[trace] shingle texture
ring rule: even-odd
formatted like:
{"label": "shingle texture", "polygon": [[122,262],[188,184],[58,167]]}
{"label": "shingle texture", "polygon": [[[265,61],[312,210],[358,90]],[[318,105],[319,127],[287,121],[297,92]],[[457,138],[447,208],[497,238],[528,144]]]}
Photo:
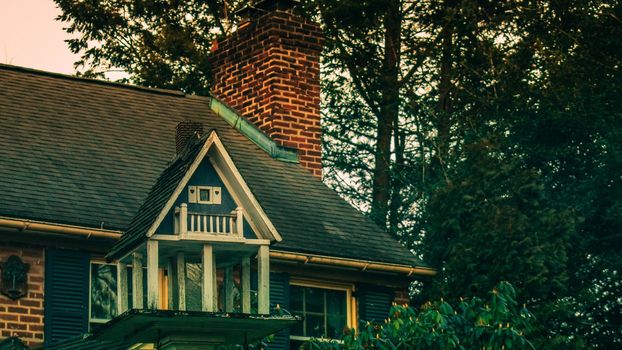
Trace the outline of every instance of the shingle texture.
{"label": "shingle texture", "polygon": [[183,148],[179,155],[174,159],[160,175],[136,214],[130,223],[122,237],[109,252],[109,258],[114,259],[119,259],[122,254],[130,252],[138,244],[146,240],[146,234],[149,229],[154,223],[161,212],[165,207],[167,202],[172,196],[174,192],[200,152],[206,140],[206,136],[199,138],[191,138],[188,142],[187,146]]}
{"label": "shingle texture", "polygon": [[282,162],[272,158],[210,110],[208,98],[61,76],[0,64],[0,216],[30,219],[98,228],[126,230],[161,173],[175,156],[175,127],[181,121],[188,119],[204,122],[206,130],[215,129],[244,179],[283,239],[274,248],[289,251],[421,266],[421,262],[406,249],[298,164]]}

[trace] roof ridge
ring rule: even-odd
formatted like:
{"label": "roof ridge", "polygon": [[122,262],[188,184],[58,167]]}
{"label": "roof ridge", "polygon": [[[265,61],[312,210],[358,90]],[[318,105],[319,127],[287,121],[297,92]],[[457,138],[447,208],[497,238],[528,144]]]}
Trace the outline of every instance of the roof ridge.
{"label": "roof ridge", "polygon": [[113,87],[122,88],[152,93],[163,94],[183,97],[190,96],[181,91],[177,90],[158,88],[147,87],[143,86],[117,82],[71,75],[26,67],[0,63],[0,69],[34,74],[60,79],[71,80],[100,85],[107,85]]}

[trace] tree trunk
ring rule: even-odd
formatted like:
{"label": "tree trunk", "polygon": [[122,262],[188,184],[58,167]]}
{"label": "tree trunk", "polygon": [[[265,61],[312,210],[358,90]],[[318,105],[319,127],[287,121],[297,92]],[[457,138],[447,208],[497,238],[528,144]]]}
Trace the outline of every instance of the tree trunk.
{"label": "tree trunk", "polygon": [[437,109],[437,130],[438,134],[437,143],[437,158],[439,170],[444,167],[448,159],[450,146],[451,124],[451,103],[452,81],[451,81],[453,41],[453,32],[451,22],[448,14],[447,19],[444,27],[441,33],[441,49],[440,70],[439,93],[439,97]]}
{"label": "tree trunk", "polygon": [[387,5],[387,11],[384,17],[383,25],[385,32],[384,45],[385,49],[383,58],[382,77],[382,101],[378,120],[374,171],[373,176],[372,203],[371,217],[381,227],[386,228],[387,216],[391,191],[390,167],[392,127],[393,121],[398,119],[399,111],[399,82],[398,78],[400,53],[400,33],[401,25],[400,4],[399,0],[391,0]]}

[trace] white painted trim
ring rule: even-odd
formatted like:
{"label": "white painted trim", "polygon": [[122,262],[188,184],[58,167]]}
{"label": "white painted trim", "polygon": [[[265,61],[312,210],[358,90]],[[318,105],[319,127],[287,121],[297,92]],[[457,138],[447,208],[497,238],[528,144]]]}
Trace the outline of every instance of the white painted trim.
{"label": "white painted trim", "polygon": [[217,138],[216,134],[213,130],[205,142],[189,169],[187,170],[182,179],[158,216],[147,232],[147,237],[151,237],[159,226],[168,212],[169,212],[176,200],[182,193],[191,177],[201,163],[210,147]]}
{"label": "white painted trim", "polygon": [[135,309],[143,309],[143,266],[142,262],[143,258],[141,253],[135,252],[133,254],[132,270],[133,288],[133,302],[132,307]]}
{"label": "white painted trim", "polygon": [[216,308],[214,304],[214,290],[213,286],[216,282],[213,271],[215,264],[212,246],[209,244],[204,244],[202,251],[202,300],[202,311],[210,312],[214,312]]}
{"label": "white painted trim", "polygon": [[258,260],[258,314],[270,314],[270,279],[269,246],[263,245],[259,247],[257,256]]}
{"label": "white painted trim", "polygon": [[270,245],[270,239],[252,239],[242,238],[235,236],[229,236],[209,234],[189,234],[184,237],[181,237],[177,235],[169,234],[154,234],[151,238],[152,240],[176,242],[183,241],[210,242],[217,243],[226,242],[239,243],[249,245]]}
{"label": "white painted trim", "polygon": [[[208,158],[220,178],[238,206],[245,207],[245,213],[249,214],[246,218],[252,229],[264,238],[279,242],[283,239],[270,220],[246,183],[219,138],[216,132],[212,131],[193,162],[154,222],[148,230],[146,236],[151,238],[162,222],[167,214],[173,207],[176,200],[183,192],[186,187],[188,182],[213,145],[215,145],[217,153],[224,163],[222,166],[226,167],[233,175],[233,179],[241,188],[244,198],[241,198],[230,182],[228,176],[222,172],[221,166],[216,159]],[[261,225],[256,225],[254,218],[256,215]],[[264,226],[264,230],[259,228]]]}
{"label": "white painted trim", "polygon": [[[283,239],[270,220],[246,183],[226,150],[226,149],[218,137],[215,137],[214,143],[221,156],[222,156],[227,167],[232,173],[236,181],[242,188],[242,190],[247,197],[248,205],[242,205],[246,210],[250,217],[252,217],[252,213],[248,209],[256,209],[258,216],[266,227],[270,238],[279,242]],[[225,176],[219,175],[223,179],[229,179]],[[242,201],[237,205],[244,204],[247,201]],[[232,194],[236,192],[229,190]],[[214,165],[215,169],[218,167]],[[215,165],[214,162],[211,163]]]}
{"label": "white painted trim", "polygon": [[153,310],[159,309],[159,296],[160,292],[158,250],[158,241],[154,240],[148,240],[147,245],[147,308]]}
{"label": "white painted trim", "polygon": [[[239,196],[236,191],[233,190],[233,187],[225,173],[220,169],[220,167],[213,159],[209,158],[209,160],[216,172],[219,177],[232,197],[235,203],[240,207],[243,201]],[[262,231],[259,228],[257,224],[250,215],[243,215],[243,219],[244,217],[250,225],[252,231],[256,232],[262,238],[266,238]]]}

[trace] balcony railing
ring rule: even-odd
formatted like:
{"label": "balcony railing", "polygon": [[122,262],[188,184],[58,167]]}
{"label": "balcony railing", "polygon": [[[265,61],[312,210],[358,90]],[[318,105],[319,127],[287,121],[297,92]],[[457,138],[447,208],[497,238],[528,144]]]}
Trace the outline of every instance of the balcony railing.
{"label": "balcony railing", "polygon": [[196,212],[187,212],[187,206],[184,202],[180,207],[176,208],[175,213],[175,233],[183,235],[188,234],[203,234],[218,235],[238,237],[243,237],[243,209],[239,207],[227,214],[211,214]]}

